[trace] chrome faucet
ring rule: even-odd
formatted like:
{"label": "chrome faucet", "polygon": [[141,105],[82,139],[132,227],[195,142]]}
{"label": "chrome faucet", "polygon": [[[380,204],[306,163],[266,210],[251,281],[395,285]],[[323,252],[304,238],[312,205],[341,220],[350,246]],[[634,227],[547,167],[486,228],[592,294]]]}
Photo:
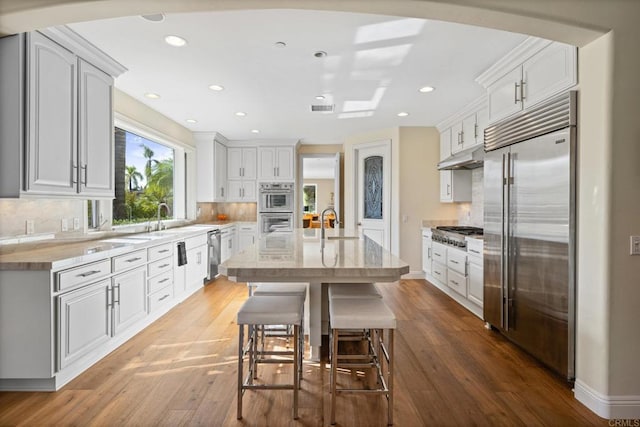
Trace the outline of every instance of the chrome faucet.
{"label": "chrome faucet", "polygon": [[166,208],[168,216],[169,214],[170,216],[170,207],[165,203],[160,203],[158,204],[157,215],[157,231],[160,231],[162,223],[161,222],[161,218],[160,213],[161,215],[161,208],[164,206]]}
{"label": "chrome faucet", "polygon": [[338,224],[339,223],[338,218],[338,216],[334,208],[327,208],[322,211],[320,219],[321,223],[321,238],[324,242],[325,236],[325,226],[324,217],[326,212],[329,211],[333,212],[335,218],[334,223],[334,224]]}

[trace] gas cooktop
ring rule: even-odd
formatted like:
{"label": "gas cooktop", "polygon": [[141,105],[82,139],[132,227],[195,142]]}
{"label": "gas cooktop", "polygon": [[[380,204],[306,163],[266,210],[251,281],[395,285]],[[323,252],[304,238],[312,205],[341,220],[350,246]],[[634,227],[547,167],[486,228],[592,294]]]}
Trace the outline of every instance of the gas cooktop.
{"label": "gas cooktop", "polygon": [[457,247],[462,249],[466,249],[467,243],[465,239],[466,236],[483,236],[483,229],[478,227],[464,226],[439,226],[432,229],[432,241],[438,242]]}

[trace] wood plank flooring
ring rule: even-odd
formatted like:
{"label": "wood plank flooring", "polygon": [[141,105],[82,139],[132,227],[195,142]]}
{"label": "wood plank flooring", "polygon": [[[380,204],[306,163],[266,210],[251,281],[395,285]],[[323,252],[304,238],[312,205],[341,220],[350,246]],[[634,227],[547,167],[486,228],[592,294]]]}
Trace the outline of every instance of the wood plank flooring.
{"label": "wood plank flooring", "polygon": [[[306,362],[300,398],[299,421],[291,420],[291,391],[247,391],[244,400],[244,420],[236,421],[236,374],[237,328],[234,316],[247,295],[247,286],[219,278],[191,297],[56,393],[0,392],[0,425],[157,426],[201,425],[212,426],[328,426],[329,422],[328,366],[325,359],[318,363]],[[424,280],[403,280],[397,285],[380,285],[386,302],[397,315],[395,397],[395,426],[605,426],[609,423],[595,415],[575,399],[568,385],[494,331],[485,330],[481,321]],[[381,396],[339,395],[336,421],[339,426],[385,426],[386,403]],[[260,375],[269,380],[291,373],[288,366],[269,365],[260,369]]]}

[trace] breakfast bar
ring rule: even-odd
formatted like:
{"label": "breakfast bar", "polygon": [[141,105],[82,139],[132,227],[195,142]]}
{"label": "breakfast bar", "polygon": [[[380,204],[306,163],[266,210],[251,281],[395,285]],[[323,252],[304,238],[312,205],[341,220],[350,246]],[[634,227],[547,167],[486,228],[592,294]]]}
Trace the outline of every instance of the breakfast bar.
{"label": "breakfast bar", "polygon": [[393,282],[399,280],[402,275],[409,272],[409,265],[389,252],[373,240],[366,237],[360,238],[343,230],[328,230],[325,239],[321,239],[319,229],[306,228],[287,233],[272,233],[263,235],[255,244],[230,258],[220,266],[220,272],[235,282],[256,282],[309,283],[309,344],[311,348],[311,358],[315,360],[319,359],[323,331],[327,331],[326,283],[354,283]]}

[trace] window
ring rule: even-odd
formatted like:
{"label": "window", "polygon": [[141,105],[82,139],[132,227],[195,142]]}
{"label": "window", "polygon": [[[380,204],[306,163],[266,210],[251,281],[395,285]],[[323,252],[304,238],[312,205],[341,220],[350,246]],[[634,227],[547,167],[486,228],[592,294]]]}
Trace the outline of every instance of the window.
{"label": "window", "polygon": [[303,184],[303,200],[304,212],[305,214],[310,213],[317,213],[316,200],[317,188],[317,184]]}
{"label": "window", "polygon": [[115,127],[115,198],[113,202],[112,221],[113,225],[119,225],[149,221],[156,218],[159,204],[166,203],[170,208],[170,213],[165,209],[160,210],[163,218],[173,218],[174,206],[174,172],[175,156],[174,149],[131,132]]}

